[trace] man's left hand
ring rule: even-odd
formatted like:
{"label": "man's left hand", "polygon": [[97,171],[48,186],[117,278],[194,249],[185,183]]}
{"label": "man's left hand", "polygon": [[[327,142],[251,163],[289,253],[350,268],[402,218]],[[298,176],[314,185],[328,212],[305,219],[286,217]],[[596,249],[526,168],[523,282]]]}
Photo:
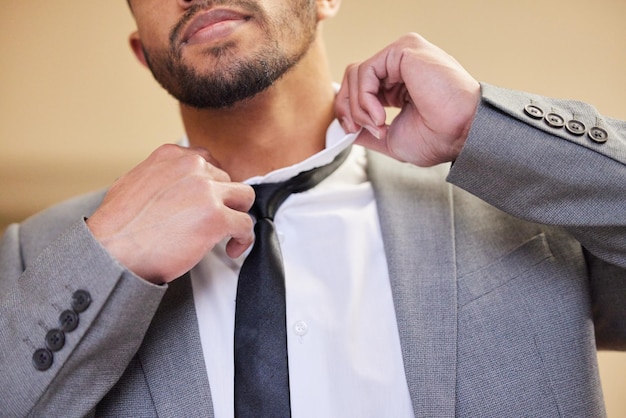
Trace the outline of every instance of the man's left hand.
{"label": "man's left hand", "polygon": [[[429,166],[455,160],[464,145],[480,100],[480,84],[467,73],[459,63],[443,51],[416,34],[407,34],[371,58],[359,64],[353,64],[347,68],[342,85],[336,97],[335,113],[347,132],[357,132],[364,127],[355,142],[385,154],[394,158],[421,166]],[[400,112],[390,125],[386,125],[386,113],[384,108],[389,106],[399,108]]]}

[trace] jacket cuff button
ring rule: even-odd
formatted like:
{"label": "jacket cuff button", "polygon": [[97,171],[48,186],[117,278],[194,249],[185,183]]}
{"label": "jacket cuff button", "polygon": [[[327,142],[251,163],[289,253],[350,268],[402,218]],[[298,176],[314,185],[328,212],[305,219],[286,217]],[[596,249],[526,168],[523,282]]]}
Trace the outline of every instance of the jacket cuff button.
{"label": "jacket cuff button", "polygon": [[548,113],[545,117],[545,121],[550,127],[557,128],[561,128],[565,125],[565,121],[563,117],[562,116],[558,114],[553,112],[554,113]]}
{"label": "jacket cuff button", "polygon": [[74,311],[69,309],[62,312],[59,317],[59,323],[60,329],[64,332],[69,332],[74,331],[77,327],[79,323],[79,319],[78,314]]}
{"label": "jacket cuff button", "polygon": [[72,296],[71,305],[75,312],[80,313],[84,312],[89,306],[91,302],[91,298],[90,293],[84,290],[76,290]]}
{"label": "jacket cuff button", "polygon": [[609,136],[608,132],[604,129],[599,127],[594,127],[589,130],[589,131],[588,135],[591,140],[597,143],[603,143],[607,142]]}
{"label": "jacket cuff button", "polygon": [[47,349],[37,349],[33,355],[33,365],[37,370],[41,371],[45,371],[49,369],[52,365],[53,361],[53,355],[51,351]]}
{"label": "jacket cuff button", "polygon": [[529,104],[525,106],[524,111],[528,116],[534,119],[542,119],[544,116],[544,111],[538,106],[533,104]]}
{"label": "jacket cuff button", "polygon": [[573,119],[573,120],[568,121],[566,125],[566,128],[571,134],[579,136],[584,134],[586,132],[586,128],[585,124],[577,120]]}
{"label": "jacket cuff button", "polygon": [[58,351],[62,349],[65,343],[65,336],[63,331],[57,329],[53,329],[46,334],[45,341],[46,346],[50,351],[54,352]]}

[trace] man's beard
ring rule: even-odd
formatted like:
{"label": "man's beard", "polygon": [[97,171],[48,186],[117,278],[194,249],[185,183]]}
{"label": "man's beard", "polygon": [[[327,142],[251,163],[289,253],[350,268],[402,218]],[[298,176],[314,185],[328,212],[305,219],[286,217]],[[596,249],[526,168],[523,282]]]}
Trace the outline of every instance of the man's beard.
{"label": "man's beard", "polygon": [[205,75],[183,61],[181,48],[176,46],[177,34],[183,26],[195,13],[192,6],[187,17],[172,32],[170,39],[171,45],[168,51],[158,50],[149,51],[144,48],[144,53],[149,67],[157,81],[174,97],[183,104],[200,109],[218,109],[231,107],[238,102],[251,98],[264,91],[272,85],[301,60],[308,50],[315,37],[316,27],[314,1],[306,0],[294,1],[294,6],[290,14],[279,21],[264,22],[269,29],[290,30],[291,24],[287,26],[284,20],[303,22],[305,26],[288,33],[292,38],[296,36],[300,37],[301,43],[296,51],[290,54],[281,49],[277,39],[270,38],[268,44],[245,60],[235,58],[233,53],[234,45],[227,44],[221,47],[207,48],[205,54],[216,62],[215,70]]}
{"label": "man's beard", "polygon": [[[229,68],[209,74],[201,74],[193,68],[168,54],[162,58],[150,56],[144,51],[149,66],[156,80],[174,97],[183,104],[200,109],[209,108],[216,109],[230,107],[238,102],[252,97],[265,90],[281,77],[300,60],[303,54],[288,56],[270,51],[256,56],[246,61],[234,62]],[[165,75],[161,68],[167,68]]]}

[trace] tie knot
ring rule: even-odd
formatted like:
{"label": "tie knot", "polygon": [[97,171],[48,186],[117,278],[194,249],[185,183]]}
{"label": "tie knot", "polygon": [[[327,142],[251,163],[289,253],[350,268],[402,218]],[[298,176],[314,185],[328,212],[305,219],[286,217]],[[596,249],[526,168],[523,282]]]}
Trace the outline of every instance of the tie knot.
{"label": "tie knot", "polygon": [[289,195],[291,193],[285,190],[285,182],[281,183],[266,183],[254,185],[252,186],[256,194],[254,203],[249,212],[258,219],[265,218],[273,219],[279,207]]}
{"label": "tie knot", "polygon": [[273,183],[265,183],[253,185],[256,194],[255,201],[250,211],[250,213],[258,219],[265,218],[273,219],[279,207],[287,198],[291,193],[299,193],[310,189],[314,187],[327,177],[339,167],[347,157],[352,147],[348,147],[337,155],[329,164],[306,171],[299,174],[294,177],[283,182]]}

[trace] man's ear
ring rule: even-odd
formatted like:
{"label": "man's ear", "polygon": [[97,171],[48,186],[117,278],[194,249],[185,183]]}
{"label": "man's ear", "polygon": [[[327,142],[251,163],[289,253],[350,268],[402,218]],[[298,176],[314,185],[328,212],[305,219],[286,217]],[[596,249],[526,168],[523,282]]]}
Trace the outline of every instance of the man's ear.
{"label": "man's ear", "polygon": [[336,15],[338,11],[340,6],[341,0],[316,0],[317,8],[317,12],[318,22],[332,17]]}
{"label": "man's ear", "polygon": [[135,31],[129,35],[129,43],[132,50],[139,62],[145,66],[148,67],[144,51],[141,40],[137,31]]}

